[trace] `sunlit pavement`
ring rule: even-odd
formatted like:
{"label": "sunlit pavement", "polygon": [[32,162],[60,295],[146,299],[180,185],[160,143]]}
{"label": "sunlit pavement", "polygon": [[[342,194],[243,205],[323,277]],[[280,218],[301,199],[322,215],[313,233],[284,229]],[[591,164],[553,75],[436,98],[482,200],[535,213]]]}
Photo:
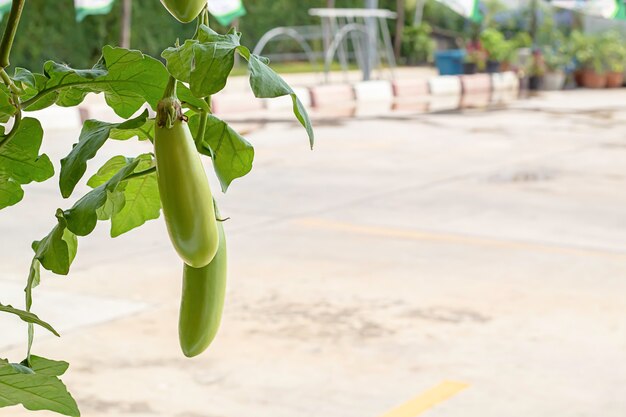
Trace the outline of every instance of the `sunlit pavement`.
{"label": "sunlit pavement", "polygon": [[[218,195],[229,239],[230,283],[223,327],[214,345],[199,359],[185,360],[177,345],[177,318],[182,266],[170,246],[161,219],[114,240],[107,238],[108,224],[100,224],[93,236],[80,239],[78,256],[69,277],[44,276],[32,309],[64,333],[60,340],[40,333],[33,352],[72,363],[65,380],[87,417],[377,417],[445,380],[461,381],[469,387],[423,414],[434,417],[623,417],[626,406],[626,104],[626,91],[576,91],[546,94],[499,110],[440,114],[382,113],[360,118],[318,120],[316,150],[309,151],[304,132],[293,123],[250,124],[249,140],[257,147],[254,173],[234,183],[226,196]],[[72,205],[58,197],[55,180],[27,187],[26,203],[0,212],[2,236],[0,293],[3,301],[20,305],[30,257],[30,242],[45,235],[54,223],[54,209]],[[18,322],[2,316],[0,338],[3,355],[19,361],[24,354],[25,328]],[[67,153],[79,132],[56,130],[46,138],[44,148],[56,161]],[[110,142],[89,168],[88,175],[112,155],[148,151],[146,144]],[[0,416],[22,417],[28,414],[18,408],[0,409]]]}

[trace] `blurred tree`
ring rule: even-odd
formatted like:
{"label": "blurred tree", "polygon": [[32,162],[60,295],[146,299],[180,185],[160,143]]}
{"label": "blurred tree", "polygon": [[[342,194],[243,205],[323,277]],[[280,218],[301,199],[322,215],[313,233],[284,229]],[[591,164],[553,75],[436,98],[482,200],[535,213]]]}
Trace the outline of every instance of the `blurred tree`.
{"label": "blurred tree", "polygon": [[[99,57],[102,46],[107,44],[117,46],[120,41],[122,6],[123,0],[116,0],[113,9],[110,14],[88,16],[81,22],[76,22],[74,13],[73,0],[29,0],[26,4],[19,31],[23,35],[17,37],[11,63],[15,66],[23,66],[34,69],[40,68],[45,61],[51,57],[62,60],[69,65],[75,67],[87,67],[93,65]],[[238,29],[244,33],[242,41],[247,47],[253,47],[261,36],[267,31],[278,26],[314,25],[319,23],[319,19],[309,16],[308,9],[316,7],[363,7],[364,0],[244,0],[248,14],[240,19]],[[190,36],[195,29],[195,24],[183,25],[172,18],[158,0],[132,0],[132,22],[142,24],[132,24],[130,47],[140,49],[153,56],[157,56],[165,46],[173,44],[177,38],[184,39]],[[379,0],[379,7],[396,11],[398,0]],[[212,22],[216,30],[223,31],[229,29]],[[295,45],[285,44],[282,48],[298,50]],[[396,33],[395,24],[389,21],[390,29]],[[5,15],[3,27],[6,22]]]}

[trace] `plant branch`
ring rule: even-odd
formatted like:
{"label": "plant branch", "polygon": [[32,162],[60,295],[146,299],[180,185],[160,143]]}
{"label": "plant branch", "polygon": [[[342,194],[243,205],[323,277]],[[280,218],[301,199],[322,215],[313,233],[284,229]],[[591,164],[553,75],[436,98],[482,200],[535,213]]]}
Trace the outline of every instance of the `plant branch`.
{"label": "plant branch", "polygon": [[24,6],[25,0],[13,0],[6,28],[0,44],[0,68],[7,68],[10,64],[9,58],[11,50]]}
{"label": "plant branch", "polygon": [[207,124],[208,114],[211,113],[211,98],[210,96],[203,99],[207,104],[209,109],[208,113],[206,110],[202,109],[199,111],[200,115],[200,124],[195,138],[196,148],[200,148],[203,142]]}

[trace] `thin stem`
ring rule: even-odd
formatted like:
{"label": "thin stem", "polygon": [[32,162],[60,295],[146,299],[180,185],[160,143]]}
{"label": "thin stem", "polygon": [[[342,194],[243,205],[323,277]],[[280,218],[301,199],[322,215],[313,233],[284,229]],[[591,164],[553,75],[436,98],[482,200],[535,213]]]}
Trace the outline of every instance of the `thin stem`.
{"label": "thin stem", "polygon": [[14,102],[13,104],[16,106],[19,105],[19,94],[20,92],[18,88],[14,83],[5,70],[6,69],[0,69],[0,77],[4,83],[10,90],[12,94]]}
{"label": "thin stem", "polygon": [[192,39],[196,40],[198,38],[200,30],[200,26],[203,24],[205,14],[208,13],[206,6],[199,15],[198,14],[196,25],[196,29]]}
{"label": "thin stem", "polygon": [[19,107],[14,117],[14,123],[9,133],[7,134],[1,139],[0,144],[0,149],[10,142],[17,133],[21,124],[22,116],[21,109],[20,111]]}
{"label": "thin stem", "polygon": [[211,95],[203,99],[207,104],[209,109],[208,113],[205,109],[200,110],[200,124],[198,130],[196,134],[195,141],[197,147],[200,148],[204,140],[208,118],[208,116],[211,112]]}
{"label": "thin stem", "polygon": [[200,115],[200,122],[197,133],[196,132],[195,142],[197,147],[199,148],[204,140],[204,136],[206,128],[207,122],[207,111],[205,110],[201,110]]}
{"label": "thin stem", "polygon": [[154,166],[145,170],[133,173],[125,177],[124,180],[128,180],[141,177],[146,176],[154,172],[156,172],[156,167]]}
{"label": "thin stem", "polygon": [[209,27],[209,17],[208,8],[205,6],[201,16],[202,16],[203,24]]}
{"label": "thin stem", "polygon": [[9,57],[18,26],[24,6],[25,0],[13,0],[6,28],[0,44],[0,68],[7,68],[10,64]]}
{"label": "thin stem", "polygon": [[164,92],[163,99],[172,98],[176,99],[176,80],[173,76],[169,75],[168,83]]}

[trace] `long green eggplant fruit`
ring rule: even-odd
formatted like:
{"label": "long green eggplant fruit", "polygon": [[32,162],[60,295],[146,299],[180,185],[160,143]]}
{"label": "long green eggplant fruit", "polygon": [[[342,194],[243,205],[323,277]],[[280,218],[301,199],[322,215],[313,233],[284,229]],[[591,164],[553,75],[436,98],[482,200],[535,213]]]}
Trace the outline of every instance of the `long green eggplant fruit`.
{"label": "long green eggplant fruit", "polygon": [[191,267],[198,268],[205,266],[212,260],[218,249],[219,239],[212,195],[206,174],[187,123],[183,119],[178,99],[164,99],[159,105],[155,130],[154,144],[158,184],[163,211],[169,235],[175,249],[184,262]]}
{"label": "long green eggplant fruit", "polygon": [[161,0],[161,2],[166,9],[179,21],[183,23],[188,23],[197,17],[206,5],[207,1],[205,0]]}
{"label": "long green eggplant fruit", "polygon": [[219,248],[214,258],[207,266],[200,268],[194,268],[188,265],[184,265],[182,298],[180,310],[179,325],[179,335],[180,345],[185,356],[194,357],[205,351],[215,337],[220,324],[225,296],[227,273],[227,258],[226,241],[222,223],[218,222],[219,242]]}

